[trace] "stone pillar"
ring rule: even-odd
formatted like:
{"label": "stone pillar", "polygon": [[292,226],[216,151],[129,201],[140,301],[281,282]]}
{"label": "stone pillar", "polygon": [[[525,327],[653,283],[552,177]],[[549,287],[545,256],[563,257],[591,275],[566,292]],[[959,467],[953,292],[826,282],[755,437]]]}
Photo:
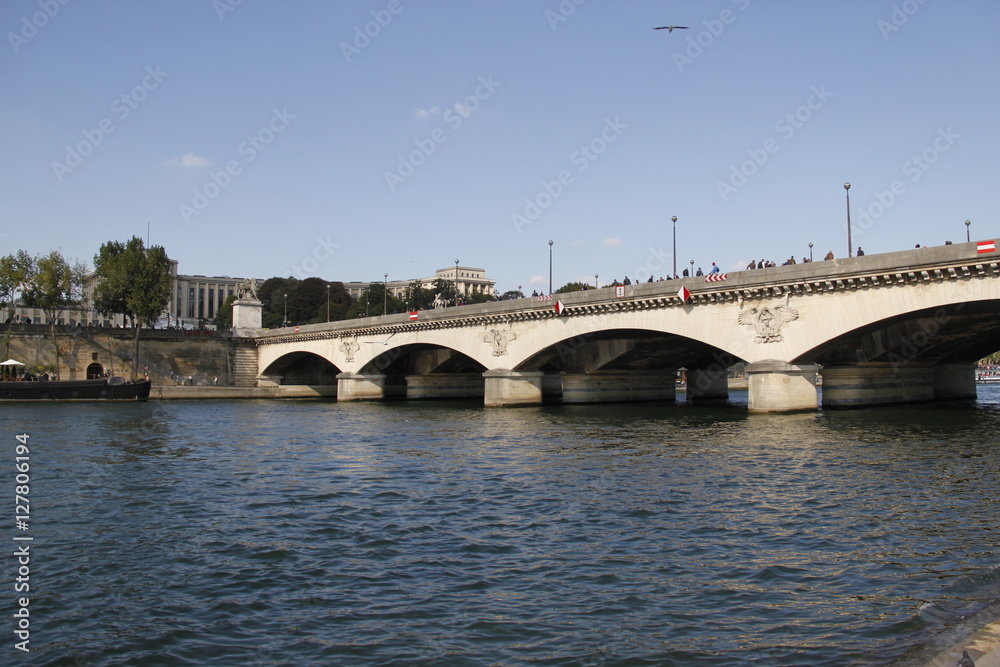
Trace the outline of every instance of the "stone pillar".
{"label": "stone pillar", "polygon": [[941,364],[934,367],[934,376],[933,381],[935,400],[963,400],[968,399],[975,400],[977,396],[977,389],[975,379],[975,364],[970,363],[966,364]]}
{"label": "stone pillar", "polygon": [[543,395],[542,386],[544,373],[537,371],[527,371],[519,372],[502,369],[493,369],[482,373],[485,380],[485,388],[484,405],[491,406],[541,405]]}
{"label": "stone pillar", "polygon": [[728,371],[724,369],[688,369],[686,376],[686,386],[687,400],[691,402],[709,400],[728,400]]}
{"label": "stone pillar", "polygon": [[262,327],[262,303],[256,299],[238,299],[233,302],[232,317],[233,335],[239,337],[251,337],[257,335],[260,331]]}
{"label": "stone pillar", "polygon": [[406,376],[406,398],[418,400],[425,399],[450,399],[483,398],[485,393],[483,375],[477,373],[427,374]]}
{"label": "stone pillar", "polygon": [[382,400],[385,396],[385,384],[386,376],[382,374],[363,375],[351,373],[339,373],[337,377],[337,401]]}
{"label": "stone pillar", "polygon": [[929,367],[906,366],[889,363],[873,363],[855,366],[824,368],[821,374],[823,380],[822,401],[823,407],[855,407],[898,404],[932,401],[935,397],[934,369]]}
{"label": "stone pillar", "polygon": [[748,364],[747,368],[748,384],[748,408],[750,412],[780,412],[818,410],[818,403],[816,377],[818,365],[797,365],[775,360],[767,360]]}
{"label": "stone pillar", "polygon": [[562,402],[567,403],[588,403],[658,401],[675,401],[675,373],[661,374],[653,374],[634,372],[597,372],[589,374],[567,374],[562,377]]}

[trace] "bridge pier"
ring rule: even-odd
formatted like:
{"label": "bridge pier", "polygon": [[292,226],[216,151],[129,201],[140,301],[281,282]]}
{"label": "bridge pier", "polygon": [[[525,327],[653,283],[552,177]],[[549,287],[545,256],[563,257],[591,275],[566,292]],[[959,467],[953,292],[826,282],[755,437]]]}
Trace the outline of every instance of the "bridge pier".
{"label": "bridge pier", "polygon": [[483,398],[485,392],[483,375],[478,373],[462,373],[448,374],[436,374],[406,375],[406,399],[411,400],[446,399]]}
{"label": "bridge pier", "polygon": [[675,372],[654,374],[634,372],[598,372],[589,374],[567,374],[562,377],[562,403],[595,403],[618,402],[659,401],[675,401]]}
{"label": "bridge pier", "polygon": [[969,399],[974,400],[978,397],[975,379],[975,364],[942,364],[934,367],[934,394],[936,400],[962,400]]}
{"label": "bridge pier", "polygon": [[382,400],[386,397],[385,387],[386,383],[386,374],[363,375],[351,373],[339,373],[337,377],[337,401]]}
{"label": "bridge pier", "polygon": [[900,404],[932,401],[935,397],[935,371],[933,367],[907,366],[890,363],[878,363],[872,362],[857,366],[825,367],[821,373],[823,379],[822,406],[834,408]]}
{"label": "bridge pier", "polygon": [[491,369],[481,375],[485,379],[484,392],[484,406],[495,406],[537,405],[542,403],[543,395],[543,383],[544,373],[537,371],[523,371],[519,372],[503,369]]}
{"label": "bridge pier", "polygon": [[775,360],[768,360],[752,363],[747,366],[748,385],[748,409],[752,412],[780,412],[818,410],[818,403],[816,376],[818,365],[797,365]]}
{"label": "bridge pier", "polygon": [[689,369],[686,374],[686,389],[688,402],[705,401],[709,400],[724,401],[728,399],[728,373],[726,369],[714,368],[716,369]]}

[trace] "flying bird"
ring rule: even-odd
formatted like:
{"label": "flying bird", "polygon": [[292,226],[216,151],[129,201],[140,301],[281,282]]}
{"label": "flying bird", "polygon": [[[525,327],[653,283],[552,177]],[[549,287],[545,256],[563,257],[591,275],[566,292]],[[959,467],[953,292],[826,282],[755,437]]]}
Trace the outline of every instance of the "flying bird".
{"label": "flying bird", "polygon": [[655,30],[659,30],[666,29],[671,32],[675,29],[688,29],[688,26],[676,26],[673,25],[669,26],[664,26],[652,28]]}

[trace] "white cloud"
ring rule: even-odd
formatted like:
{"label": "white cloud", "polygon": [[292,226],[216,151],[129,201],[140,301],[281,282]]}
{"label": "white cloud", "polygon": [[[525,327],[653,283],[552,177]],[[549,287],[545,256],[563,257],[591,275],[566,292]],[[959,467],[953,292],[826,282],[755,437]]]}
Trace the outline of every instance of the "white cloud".
{"label": "white cloud", "polygon": [[603,245],[606,247],[616,247],[621,245],[621,239],[618,237],[611,237],[603,240]]}
{"label": "white cloud", "polygon": [[547,285],[547,278],[540,275],[536,275],[531,278],[528,285],[532,286]]}
{"label": "white cloud", "polygon": [[176,166],[184,168],[199,168],[209,166],[212,162],[205,158],[198,156],[193,153],[188,153],[179,158],[174,157],[167,161],[168,166]]}
{"label": "white cloud", "polygon": [[571,246],[576,247],[582,247],[586,245],[586,242],[582,239],[576,239],[571,242]]}
{"label": "white cloud", "polygon": [[419,119],[426,120],[434,116],[437,116],[440,112],[440,108],[436,106],[429,109],[417,109],[415,112],[415,116]]}

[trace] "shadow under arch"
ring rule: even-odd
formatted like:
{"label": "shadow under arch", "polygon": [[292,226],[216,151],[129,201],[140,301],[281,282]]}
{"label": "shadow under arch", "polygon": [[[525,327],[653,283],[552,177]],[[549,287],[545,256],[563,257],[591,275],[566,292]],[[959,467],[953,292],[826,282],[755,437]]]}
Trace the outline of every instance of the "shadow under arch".
{"label": "shadow under arch", "polygon": [[268,365],[261,375],[269,378],[281,385],[336,385],[340,369],[325,358],[310,352],[299,351],[284,355]]}

